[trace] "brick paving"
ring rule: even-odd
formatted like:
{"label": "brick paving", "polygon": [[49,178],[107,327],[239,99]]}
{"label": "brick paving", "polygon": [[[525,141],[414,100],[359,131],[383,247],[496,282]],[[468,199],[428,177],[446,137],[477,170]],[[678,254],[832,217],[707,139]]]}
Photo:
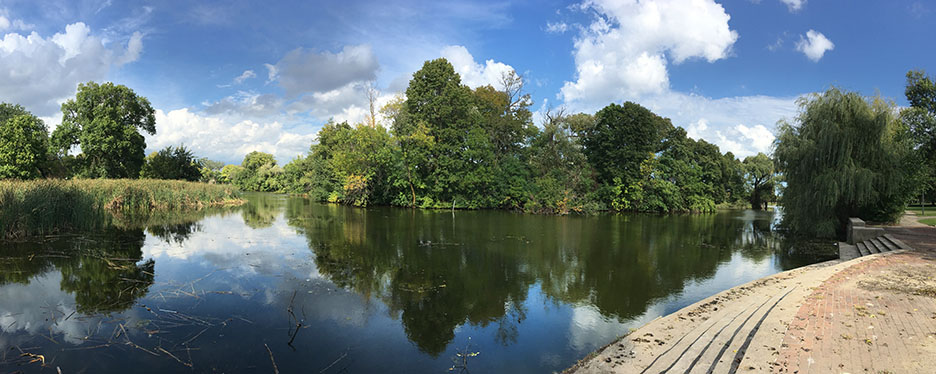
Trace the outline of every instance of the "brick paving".
{"label": "brick paving", "polygon": [[772,367],[774,372],[789,373],[936,373],[936,293],[936,288],[926,288],[936,284],[936,256],[931,252],[905,252],[885,255],[849,267],[835,274],[813,290],[796,314],[783,338],[777,361]]}

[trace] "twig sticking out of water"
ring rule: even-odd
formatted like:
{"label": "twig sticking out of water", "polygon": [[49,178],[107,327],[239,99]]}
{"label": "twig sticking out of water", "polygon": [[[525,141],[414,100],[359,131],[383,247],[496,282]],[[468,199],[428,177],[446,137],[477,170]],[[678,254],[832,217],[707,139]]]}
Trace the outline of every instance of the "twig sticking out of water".
{"label": "twig sticking out of water", "polygon": [[264,343],[264,345],[266,349],[267,350],[273,366],[274,372],[274,374],[279,374],[279,371],[273,355],[271,350],[268,346],[268,345]]}
{"label": "twig sticking out of water", "polygon": [[319,371],[320,374],[323,373],[332,367],[340,361],[347,356],[348,352],[346,351],[341,355],[334,361],[331,364]]}
{"label": "twig sticking out of water", "polygon": [[295,329],[296,330],[292,331],[293,327],[291,325],[290,328],[290,339],[287,344],[288,345],[295,350],[295,349],[292,345],[299,331],[303,326],[303,320],[298,319],[295,315],[293,311],[293,305],[295,297],[296,297],[297,291],[294,291],[289,305],[287,308],[287,312],[290,316],[290,326],[294,319],[296,322]]}

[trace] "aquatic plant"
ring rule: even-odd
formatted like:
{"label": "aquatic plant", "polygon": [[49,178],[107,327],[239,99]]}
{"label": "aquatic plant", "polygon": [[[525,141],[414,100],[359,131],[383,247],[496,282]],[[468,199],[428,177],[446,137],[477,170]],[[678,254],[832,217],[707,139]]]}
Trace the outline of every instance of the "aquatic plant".
{"label": "aquatic plant", "polygon": [[99,229],[129,219],[147,219],[151,216],[181,211],[192,211],[212,207],[243,204],[239,191],[230,186],[178,181],[156,180],[102,179],[90,180],[71,180],[0,181],[0,239],[19,240],[32,236],[56,234],[70,231]]}

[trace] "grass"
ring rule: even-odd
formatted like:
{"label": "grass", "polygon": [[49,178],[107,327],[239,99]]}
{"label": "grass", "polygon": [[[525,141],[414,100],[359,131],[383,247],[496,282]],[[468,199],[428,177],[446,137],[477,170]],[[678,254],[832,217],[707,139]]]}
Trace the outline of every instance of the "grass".
{"label": "grass", "polygon": [[93,230],[109,226],[115,221],[129,221],[147,218],[155,214],[163,214],[171,212],[192,211],[215,206],[239,205],[244,202],[236,189],[230,186],[178,181],[121,179],[117,180],[68,180],[0,181],[0,239],[19,240],[34,236],[49,235],[80,230]]}
{"label": "grass", "polygon": [[936,218],[923,218],[925,219],[920,219],[919,222],[930,226],[936,226]]}

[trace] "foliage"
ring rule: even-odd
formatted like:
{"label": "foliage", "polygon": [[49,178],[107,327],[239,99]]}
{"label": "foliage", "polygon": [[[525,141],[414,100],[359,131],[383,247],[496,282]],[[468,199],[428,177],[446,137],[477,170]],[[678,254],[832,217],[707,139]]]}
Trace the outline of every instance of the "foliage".
{"label": "foliage", "polygon": [[897,220],[914,189],[908,182],[917,171],[907,128],[895,116],[894,106],[880,98],[865,98],[856,93],[832,89],[800,100],[801,111],[793,124],[781,122],[776,143],[775,155],[778,169],[787,184],[780,201],[784,208],[784,225],[795,232],[805,235],[819,237],[831,237],[842,230],[848,217],[856,216],[869,221],[888,222]]}
{"label": "foliage", "polygon": [[77,174],[84,177],[103,178],[119,178],[138,177],[144,162],[145,139],[139,130],[155,135],[155,120],[154,111],[148,100],[125,86],[111,83],[98,84],[94,82],[79,84],[76,97],[62,104],[63,119],[52,135],[52,145],[62,157],[67,155],[70,149],[76,145],[81,147],[82,153],[76,157]]}
{"label": "foliage", "polygon": [[14,178],[19,179],[32,179],[41,176],[41,169],[46,160],[48,149],[48,132],[46,126],[41,120],[25,110],[22,106],[4,103],[0,103],[0,179]]}
{"label": "foliage", "polygon": [[223,162],[211,160],[207,158],[200,158],[197,162],[199,166],[199,181],[209,183],[222,183],[221,171],[225,165]]}
{"label": "foliage", "polygon": [[[501,76],[500,87],[484,86],[469,90],[446,59],[429,60],[413,77],[404,97],[395,98],[380,111],[388,127],[329,122],[321,130],[307,157],[298,157],[285,166],[282,178],[284,191],[305,194],[316,200],[359,206],[390,205],[429,208],[502,208],[554,214],[581,213],[608,210],[667,212],[710,212],[718,205],[746,199],[741,162],[729,153],[723,156],[716,145],[687,138],[685,131],[635,103],[611,104],[594,115],[580,113],[566,116],[562,110],[548,112],[542,130],[533,125],[530,96],[523,92],[523,79],[513,71]],[[263,190],[255,183],[250,183],[251,170],[263,162],[246,161],[240,169],[226,167],[221,172],[245,190]]]}
{"label": "foliage", "polygon": [[658,116],[640,105],[626,101],[623,105],[611,104],[600,110],[595,116],[595,124],[584,132],[583,143],[588,160],[596,169],[599,182],[609,183],[617,179],[626,186],[636,184],[641,178],[641,164],[655,153],[661,150],[664,133],[672,126],[669,120]]}
{"label": "foliage", "polygon": [[922,71],[909,71],[907,75],[907,86],[905,91],[906,97],[911,106],[902,110],[900,116],[903,123],[909,127],[913,144],[922,166],[917,183],[923,193],[936,190],[936,85],[933,78],[928,76]]}
{"label": "foliage", "polygon": [[93,230],[110,226],[114,219],[126,216],[141,218],[165,212],[198,210],[214,206],[235,205],[242,203],[239,193],[231,187],[179,181],[147,180],[84,180],[71,180],[0,181],[0,238],[13,239],[23,239],[31,236],[52,234],[76,230]]}
{"label": "foliage", "polygon": [[[239,188],[249,191],[274,192],[282,191],[285,187],[285,174],[283,168],[279,167],[273,155],[257,151],[247,154],[239,167],[233,168],[224,167],[221,172],[222,177],[228,180]],[[228,169],[226,173],[224,169]]]}
{"label": "foliage", "polygon": [[774,163],[766,154],[759,153],[755,156],[750,156],[744,159],[743,165],[746,179],[749,185],[750,197],[749,201],[752,209],[759,210],[768,202],[774,199]]}
{"label": "foliage", "polygon": [[202,176],[199,163],[190,151],[183,146],[175,147],[171,146],[149,155],[146,159],[140,175],[142,178],[159,179],[168,179],[194,181],[198,181]]}

